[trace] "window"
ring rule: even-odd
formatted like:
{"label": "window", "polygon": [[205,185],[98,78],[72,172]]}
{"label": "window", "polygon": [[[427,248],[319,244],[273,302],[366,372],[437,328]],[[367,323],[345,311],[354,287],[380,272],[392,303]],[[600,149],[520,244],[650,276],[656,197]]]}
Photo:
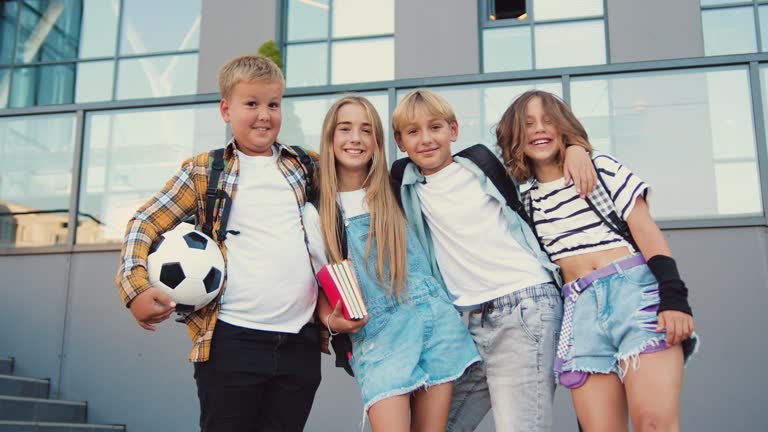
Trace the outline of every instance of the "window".
{"label": "window", "polygon": [[394,0],[287,0],[286,4],[285,35],[285,63],[287,87],[294,87],[390,80],[394,78]]}
{"label": "window", "polygon": [[658,220],[762,216],[762,204],[748,73],[746,66],[670,72],[639,73],[572,79],[571,84],[571,98],[574,111],[589,133],[591,142],[597,149],[613,155],[651,185],[653,191],[649,207]]}
{"label": "window", "polygon": [[171,0],[160,2],[148,0],[8,0],[0,5],[0,108],[73,103],[135,98],[160,97],[195,93],[200,21],[201,0]]}
{"label": "window", "polygon": [[8,117],[0,119],[0,248],[50,246],[66,244],[72,184],[72,172],[75,149],[75,114],[57,114],[19,117]]}
{"label": "window", "polygon": [[77,243],[86,244],[122,241],[126,224],[135,211],[165,184],[168,179],[179,169],[182,161],[192,155],[222,146],[225,138],[225,124],[221,121],[217,104],[203,104],[190,106],[135,109],[87,113],[84,136],[85,138],[80,186],[81,194],[78,214]]}
{"label": "window", "polygon": [[602,0],[480,0],[480,7],[483,26],[482,33],[482,72],[493,72],[553,68],[584,65],[605,64],[607,59],[606,48],[606,35],[603,4]]}
{"label": "window", "polygon": [[709,56],[761,52],[768,52],[768,0],[701,0],[701,15],[705,55]]}

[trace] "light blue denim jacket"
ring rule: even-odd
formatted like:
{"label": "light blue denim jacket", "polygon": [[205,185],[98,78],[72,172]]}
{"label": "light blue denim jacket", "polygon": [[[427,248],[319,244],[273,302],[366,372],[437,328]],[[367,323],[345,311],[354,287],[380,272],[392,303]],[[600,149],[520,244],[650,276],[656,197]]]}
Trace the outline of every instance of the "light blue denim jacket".
{"label": "light blue denim jacket", "polygon": [[[490,196],[501,203],[502,212],[509,224],[510,231],[514,239],[526,250],[535,256],[540,264],[550,273],[558,286],[562,285],[559,267],[550,260],[546,252],[542,250],[534,233],[525,221],[509,207],[499,191],[487,177],[482,170],[469,160],[462,157],[454,157],[454,161],[470,171],[476,176],[483,190]],[[425,179],[424,175],[415,163],[411,162],[405,167],[401,189],[402,204],[408,221],[425,250],[431,263],[433,275],[444,283],[437,263],[430,231],[427,223],[421,211],[420,201],[415,188],[415,183],[423,183]],[[449,297],[453,298],[449,292]]]}

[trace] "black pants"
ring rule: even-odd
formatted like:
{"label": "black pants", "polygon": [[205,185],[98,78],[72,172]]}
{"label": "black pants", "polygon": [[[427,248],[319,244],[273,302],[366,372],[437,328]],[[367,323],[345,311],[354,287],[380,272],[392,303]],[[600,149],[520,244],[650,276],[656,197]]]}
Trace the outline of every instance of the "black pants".
{"label": "black pants", "polygon": [[320,382],[320,357],[318,328],[316,324],[308,324],[297,334],[262,331],[238,327],[218,320],[215,328],[209,361],[194,364],[194,374],[197,385],[201,411],[200,424],[202,432],[243,432],[302,431],[309,415],[315,394]]}

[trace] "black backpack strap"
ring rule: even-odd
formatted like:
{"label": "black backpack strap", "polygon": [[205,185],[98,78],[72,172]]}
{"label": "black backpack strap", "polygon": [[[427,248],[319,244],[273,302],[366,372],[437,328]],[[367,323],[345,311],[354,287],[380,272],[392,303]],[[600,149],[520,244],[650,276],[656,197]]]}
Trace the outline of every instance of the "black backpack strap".
{"label": "black backpack strap", "polygon": [[[205,222],[202,227],[202,232],[213,239],[213,223],[217,200],[220,196],[219,192],[226,194],[223,190],[220,190],[218,186],[221,175],[225,167],[224,157],[225,148],[219,148],[209,153],[209,164],[210,168],[206,193],[205,216]],[[226,222],[222,220],[222,226]],[[225,204],[225,208],[230,207]]]}
{"label": "black backpack strap", "polygon": [[608,188],[598,168],[594,163],[594,158],[592,162],[602,189],[606,197],[612,203],[612,207],[610,211],[602,210],[588,197],[586,199],[587,204],[592,210],[610,230],[619,235],[633,247],[635,251],[640,251],[632,235],[628,225],[618,214]]}
{"label": "black backpack strap", "polygon": [[305,149],[299,146],[291,146],[290,148],[298,155],[298,159],[305,175],[306,189],[307,200],[311,202],[313,195],[316,195],[316,190],[314,182],[315,162]]}
{"label": "black backpack strap", "polygon": [[405,169],[412,160],[407,157],[396,160],[393,164],[390,170],[390,183],[391,187],[396,199],[402,210],[401,188]]}
{"label": "black backpack strap", "polygon": [[532,225],[532,220],[526,212],[518,196],[517,189],[504,167],[495,155],[484,144],[476,144],[461,151],[453,156],[459,156],[470,160],[482,171],[499,191],[506,200],[506,204],[522,218],[527,224]]}

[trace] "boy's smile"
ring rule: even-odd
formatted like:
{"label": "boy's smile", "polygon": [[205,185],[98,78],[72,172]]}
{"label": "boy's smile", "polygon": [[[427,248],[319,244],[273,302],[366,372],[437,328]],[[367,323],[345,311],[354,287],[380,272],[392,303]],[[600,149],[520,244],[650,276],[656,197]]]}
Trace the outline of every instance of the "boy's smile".
{"label": "boy's smile", "polygon": [[450,164],[453,160],[451,152],[451,143],[456,141],[458,134],[458,122],[450,123],[444,119],[437,118],[423,107],[419,106],[415,109],[414,118],[403,127],[395,136],[396,140],[401,151],[407,152],[409,156],[425,175],[434,174]]}
{"label": "boy's smile", "polygon": [[282,121],[281,109],[283,90],[282,83],[270,81],[253,81],[251,82],[240,82],[235,85],[229,98],[222,99],[220,103],[220,109],[223,120],[230,124],[238,149],[249,156],[272,156],[271,146],[274,144],[279,133]]}

